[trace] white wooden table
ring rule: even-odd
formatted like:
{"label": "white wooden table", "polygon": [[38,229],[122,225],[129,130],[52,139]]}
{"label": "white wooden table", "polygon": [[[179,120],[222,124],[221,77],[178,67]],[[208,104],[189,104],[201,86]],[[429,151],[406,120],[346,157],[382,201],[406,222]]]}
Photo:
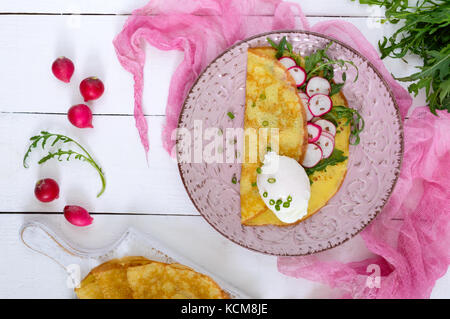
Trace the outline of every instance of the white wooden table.
{"label": "white wooden table", "polygon": [[[164,243],[211,271],[218,274],[251,296],[262,298],[321,298],[339,295],[325,286],[305,280],[287,277],[277,272],[275,257],[252,252],[232,243],[213,230],[199,215],[186,194],[175,163],[162,148],[160,136],[171,74],[183,57],[177,52],[163,52],[149,47],[145,73],[144,107],[149,126],[150,152],[148,165],[134,125],[133,113],[133,85],[131,76],[120,66],[115,54],[112,41],[133,9],[143,6],[147,0],[2,0],[0,6],[0,250],[0,298],[73,298],[73,292],[65,286],[66,273],[51,260],[29,250],[19,241],[18,230],[25,220],[39,220],[63,231],[67,238],[87,248],[102,247],[114,241],[130,226],[159,238]],[[100,186],[95,171],[83,163],[72,162],[68,164],[51,161],[43,165],[37,165],[35,156],[29,169],[23,169],[22,160],[29,138],[43,129],[65,133],[80,140],[96,157],[107,175],[107,190],[99,200],[95,196]],[[383,12],[346,0],[295,0],[300,3],[311,24],[323,20],[334,18],[353,22],[374,45],[384,35],[392,33],[392,27],[388,25],[381,27],[376,22]],[[72,104],[82,103],[78,91],[78,84],[83,77],[98,75],[105,83],[106,91],[101,99],[93,103],[95,129],[82,130],[72,127],[66,119],[66,111]],[[77,228],[67,223],[60,212],[66,203],[80,204],[94,213],[95,225],[85,229]],[[52,177],[60,181],[61,197],[49,205],[40,203],[33,196],[34,183],[40,178]],[[346,261],[371,256],[358,236],[345,244],[326,253]],[[76,71],[69,86],[56,80],[49,69],[53,60],[62,55],[70,57],[75,63]],[[384,62],[392,72],[398,75],[411,73],[417,61],[412,57],[410,65],[388,59]],[[432,298],[450,298],[450,273],[436,283]],[[425,105],[423,93],[413,101],[415,106]]]}

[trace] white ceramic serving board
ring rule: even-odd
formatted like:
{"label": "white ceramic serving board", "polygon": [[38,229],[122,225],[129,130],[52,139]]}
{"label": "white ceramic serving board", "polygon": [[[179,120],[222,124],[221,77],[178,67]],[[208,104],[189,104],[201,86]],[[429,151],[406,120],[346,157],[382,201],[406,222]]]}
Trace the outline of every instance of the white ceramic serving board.
{"label": "white ceramic serving board", "polygon": [[27,247],[50,258],[60,265],[68,274],[67,280],[65,284],[74,287],[78,286],[80,282],[89,272],[92,268],[109,260],[129,256],[142,256],[152,260],[167,263],[179,263],[187,266],[200,273],[206,274],[212,278],[234,299],[247,299],[249,297],[214,274],[208,272],[204,269],[193,262],[185,258],[162,244],[157,240],[141,233],[133,228],[129,228],[116,242],[109,246],[94,250],[81,249],[74,244],[67,241],[59,234],[52,230],[47,226],[38,222],[33,221],[24,224],[19,233],[22,241]]}

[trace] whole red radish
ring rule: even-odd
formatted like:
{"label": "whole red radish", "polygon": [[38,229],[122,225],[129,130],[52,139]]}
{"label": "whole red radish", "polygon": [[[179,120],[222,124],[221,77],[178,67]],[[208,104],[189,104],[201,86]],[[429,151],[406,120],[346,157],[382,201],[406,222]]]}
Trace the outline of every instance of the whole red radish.
{"label": "whole red radish", "polygon": [[91,77],[84,79],[80,84],[80,91],[83,97],[85,102],[92,100],[98,99],[103,94],[104,90],[104,86],[101,80],[96,77]]}
{"label": "whole red radish", "polygon": [[52,65],[52,71],[56,78],[66,83],[69,83],[72,76],[74,72],[74,66],[73,62],[69,59],[65,57],[60,57],[54,61]]}
{"label": "whole red radish", "polygon": [[92,122],[92,113],[90,109],[87,105],[83,104],[79,104],[71,107],[68,112],[68,120],[69,118],[70,123],[79,128],[91,128],[93,127]]}
{"label": "whole red radish", "polygon": [[50,178],[45,178],[47,179],[42,179],[40,180],[36,183],[34,191],[36,198],[42,202],[50,202],[59,197],[59,187],[56,181]]}
{"label": "whole red radish", "polygon": [[93,218],[92,218],[87,210],[80,206],[72,205],[68,205],[64,207],[64,215],[67,221],[73,225],[82,227],[85,226],[92,224]]}

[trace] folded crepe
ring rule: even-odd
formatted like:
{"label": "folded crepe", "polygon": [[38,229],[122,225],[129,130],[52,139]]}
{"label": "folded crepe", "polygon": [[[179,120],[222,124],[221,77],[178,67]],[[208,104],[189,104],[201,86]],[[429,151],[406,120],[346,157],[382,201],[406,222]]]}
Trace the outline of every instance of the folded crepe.
{"label": "folded crepe", "polygon": [[[260,197],[258,189],[255,185],[256,179],[256,168],[262,165],[258,160],[258,164],[250,165],[245,162],[242,165],[241,188],[241,223],[248,226],[255,226],[272,225],[283,226],[290,225],[280,221],[276,216],[265,204]],[[272,64],[274,69],[281,68],[286,73],[284,66],[280,65],[275,57],[276,51],[268,46],[259,48],[249,49],[247,72],[247,79],[246,106],[244,124],[244,129],[251,127],[264,119],[264,113],[259,109],[260,103],[253,107],[253,102],[257,93],[265,88],[263,84],[266,80],[256,81],[261,75],[259,70],[261,66],[260,59],[265,58],[263,65],[267,67]],[[335,194],[339,189],[346,175],[348,159],[333,166],[327,166],[326,170],[315,172],[309,177],[312,181],[310,198],[307,215],[296,223],[304,220],[320,210]],[[291,157],[297,160],[301,163],[307,143],[306,122],[303,109],[302,114],[305,126],[299,128],[300,134],[290,134],[288,138],[281,134],[279,140],[280,150],[279,154]],[[350,125],[344,125],[345,119],[338,123],[335,139],[335,148],[341,150],[347,158],[349,154],[349,147]],[[279,123],[284,123],[286,119],[292,119],[293,114],[291,110],[286,110],[283,103],[278,103],[274,106],[278,112]],[[334,105],[348,106],[345,96],[340,92],[331,97]],[[284,81],[297,92],[295,85],[288,76]],[[298,153],[293,152],[297,146]],[[300,101],[301,109],[305,108]]]}
{"label": "folded crepe", "polygon": [[260,197],[256,183],[257,170],[262,164],[265,153],[269,150],[275,151],[282,155],[290,157],[299,161],[303,159],[307,146],[306,115],[304,107],[297,93],[297,89],[294,80],[284,66],[275,59],[264,54],[265,48],[248,49],[246,88],[246,101],[244,121],[245,138],[244,145],[244,159],[242,165],[242,169],[240,185],[241,211],[241,222],[245,224],[252,219],[264,213],[271,213]]}
{"label": "folded crepe", "polygon": [[85,299],[202,299],[225,299],[229,298],[228,294],[221,289],[210,277],[199,273],[186,266],[178,264],[169,264],[153,261],[143,257],[135,256],[118,259],[114,259],[100,265],[92,270],[81,283],[79,288],[74,289],[79,299]]}

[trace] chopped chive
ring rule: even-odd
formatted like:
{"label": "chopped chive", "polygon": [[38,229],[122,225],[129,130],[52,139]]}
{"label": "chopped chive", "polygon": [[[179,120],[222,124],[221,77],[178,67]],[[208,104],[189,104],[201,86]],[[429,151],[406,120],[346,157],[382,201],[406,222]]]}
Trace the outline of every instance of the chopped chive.
{"label": "chopped chive", "polygon": [[292,197],[289,195],[287,198],[287,202],[291,202],[292,201]]}
{"label": "chopped chive", "polygon": [[271,152],[271,150],[272,150],[270,146],[267,147],[267,152]]}
{"label": "chopped chive", "polygon": [[253,186],[251,187],[256,187],[257,185],[256,181],[255,183],[254,181],[251,185]]}
{"label": "chopped chive", "polygon": [[267,99],[266,98],[266,95],[263,93],[260,94],[260,99],[263,100]]}
{"label": "chopped chive", "polygon": [[265,191],[263,194],[263,198],[264,196],[266,198],[268,195],[267,191],[266,193]]}
{"label": "chopped chive", "polygon": [[284,202],[280,199],[276,201],[277,206],[278,205],[280,205]]}
{"label": "chopped chive", "polygon": [[237,182],[237,178],[234,176],[233,176],[231,181],[232,181],[233,184],[236,184]]}
{"label": "chopped chive", "polygon": [[287,208],[290,207],[290,203],[288,202],[284,202],[283,205],[283,207]]}
{"label": "chopped chive", "polygon": [[235,116],[232,112],[228,112],[227,114],[230,119],[234,119],[235,117]]}
{"label": "chopped chive", "polygon": [[255,107],[256,105],[256,103],[254,102],[252,102],[252,107]]}
{"label": "chopped chive", "polygon": [[267,182],[268,180],[268,184],[269,183],[273,184],[274,182],[275,184],[276,180],[275,178],[268,178]]}
{"label": "chopped chive", "polygon": [[280,210],[280,206],[278,205],[276,205],[275,208],[278,212]]}
{"label": "chopped chive", "polygon": [[274,205],[275,203],[275,202],[272,198],[269,202],[270,205]]}
{"label": "chopped chive", "polygon": [[259,166],[256,170],[257,174],[261,174],[262,172],[261,168]]}
{"label": "chopped chive", "polygon": [[263,121],[262,124],[264,126],[268,126],[269,124],[269,122],[267,121]]}

